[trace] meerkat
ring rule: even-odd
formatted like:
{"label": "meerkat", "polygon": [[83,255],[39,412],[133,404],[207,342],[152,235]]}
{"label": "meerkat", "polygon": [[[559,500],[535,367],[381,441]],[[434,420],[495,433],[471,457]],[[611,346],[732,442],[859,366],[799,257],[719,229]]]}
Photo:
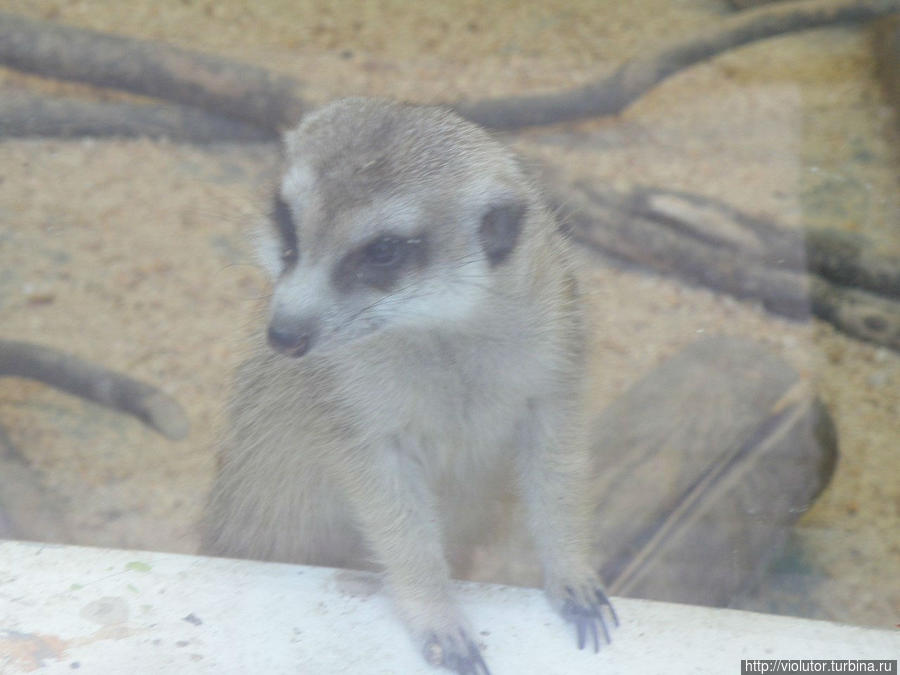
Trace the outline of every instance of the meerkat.
{"label": "meerkat", "polygon": [[285,137],[285,169],[260,246],[261,260],[273,280],[268,324],[257,354],[240,369],[231,407],[231,426],[220,452],[218,475],[207,507],[203,551],[210,554],[350,568],[381,568],[398,613],[429,663],[464,673],[489,673],[470,625],[450,593],[451,563],[458,556],[460,523],[477,524],[488,501],[512,487],[521,497],[543,569],[547,598],[564,619],[575,624],[579,649],[591,638],[597,651],[599,627],[608,643],[607,617],[618,623],[592,563],[587,480],[590,464],[581,416],[584,330],[567,242],[538,192],[513,155],[485,131],[446,109],[351,97],[314,112]]}

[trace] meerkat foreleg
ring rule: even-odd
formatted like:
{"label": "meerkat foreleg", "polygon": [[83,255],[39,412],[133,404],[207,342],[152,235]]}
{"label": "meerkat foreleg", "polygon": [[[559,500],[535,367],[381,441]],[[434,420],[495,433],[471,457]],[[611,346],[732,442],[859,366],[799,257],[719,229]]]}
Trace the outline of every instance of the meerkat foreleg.
{"label": "meerkat foreleg", "polygon": [[600,647],[599,628],[607,644],[611,641],[603,607],[616,626],[618,620],[604,590],[602,582],[591,562],[591,531],[587,484],[590,473],[590,457],[578,415],[571,412],[568,405],[552,402],[532,402],[528,420],[523,424],[518,458],[521,489],[530,525],[543,565],[545,590],[551,604],[565,619],[575,625],[579,649],[584,649],[589,634],[596,653]]}
{"label": "meerkat foreleg", "polygon": [[385,572],[386,580],[398,612],[429,663],[472,675],[489,675],[489,671],[473,639],[467,622],[452,598],[449,569],[443,550],[440,521],[433,496],[427,486],[427,480],[418,462],[407,454],[399,442],[392,442],[365,459],[365,466],[358,472],[343,472],[341,478],[348,497],[370,546]]}

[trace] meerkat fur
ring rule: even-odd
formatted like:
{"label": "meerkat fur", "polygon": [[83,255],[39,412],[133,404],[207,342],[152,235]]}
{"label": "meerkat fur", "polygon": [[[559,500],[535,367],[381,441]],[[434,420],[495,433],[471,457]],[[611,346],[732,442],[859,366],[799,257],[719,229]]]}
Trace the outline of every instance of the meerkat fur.
{"label": "meerkat fur", "polygon": [[615,618],[590,559],[591,531],[586,500],[589,460],[581,416],[584,330],[567,242],[534,186],[511,153],[483,130],[446,109],[351,97],[310,114],[285,140],[285,169],[259,253],[273,283],[266,338],[240,370],[230,409],[231,427],[221,446],[219,472],[206,512],[203,550],[209,554],[320,565],[382,570],[399,614],[428,661],[460,672],[488,673],[470,625],[451,594],[452,561],[464,559],[465,534],[491,499],[512,489],[521,497],[543,568],[547,595],[553,607],[575,625],[580,647],[607,629],[605,615]]}

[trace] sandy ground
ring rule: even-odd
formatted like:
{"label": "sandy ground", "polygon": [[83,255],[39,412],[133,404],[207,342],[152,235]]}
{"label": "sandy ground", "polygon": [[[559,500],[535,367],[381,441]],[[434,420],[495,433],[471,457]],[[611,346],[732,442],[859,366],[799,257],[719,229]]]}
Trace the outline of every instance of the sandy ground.
{"label": "sandy ground", "polygon": [[[266,288],[250,257],[244,231],[263,213],[278,161],[274,146],[196,147],[140,140],[4,140],[0,147],[0,336],[46,343],[160,385],[186,406],[194,428],[186,442],[167,442],[130,419],[21,380],[0,381],[0,420],[50,488],[68,500],[67,526],[78,543],[191,552],[197,547],[197,520],[213,471],[213,439],[231,372],[239,361]],[[842,27],[786,37],[736,51],[678,75],[643,98],[618,118],[529,131],[509,140],[522,152],[564,166],[567,173],[622,185],[658,185],[705,194],[791,226],[802,223],[862,230],[886,250],[900,251],[899,140],[876,81],[866,32]],[[377,94],[426,102],[565,87],[585,81],[668,37],[705,28],[727,13],[725,2],[703,1],[489,3],[317,2],[92,2],[31,0],[0,2],[0,9],[201,49],[270,67],[303,79],[314,102],[349,94]],[[773,348],[814,381],[837,423],[842,456],[833,483],[802,520],[770,583],[744,606],[886,627],[900,622],[900,354],[849,339],[819,322],[800,324],[779,320],[754,306],[670,280],[601,264],[585,260],[582,276],[594,327],[593,404],[599,410],[660,361],[702,334],[749,335]],[[0,83],[31,79],[0,71]],[[78,96],[84,89],[69,85],[60,88]]]}

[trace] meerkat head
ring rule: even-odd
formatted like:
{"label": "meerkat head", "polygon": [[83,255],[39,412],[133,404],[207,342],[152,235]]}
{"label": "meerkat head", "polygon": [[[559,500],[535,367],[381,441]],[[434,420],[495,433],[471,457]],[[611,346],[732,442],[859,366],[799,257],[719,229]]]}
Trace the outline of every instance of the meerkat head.
{"label": "meerkat head", "polygon": [[510,275],[533,204],[525,181],[512,155],[482,130],[447,110],[360,98],[337,101],[311,115],[285,137],[287,167],[273,203],[267,235],[262,238],[260,255],[274,282],[268,337],[273,349],[297,358],[312,350],[327,350],[381,330],[430,328],[473,318]]}

